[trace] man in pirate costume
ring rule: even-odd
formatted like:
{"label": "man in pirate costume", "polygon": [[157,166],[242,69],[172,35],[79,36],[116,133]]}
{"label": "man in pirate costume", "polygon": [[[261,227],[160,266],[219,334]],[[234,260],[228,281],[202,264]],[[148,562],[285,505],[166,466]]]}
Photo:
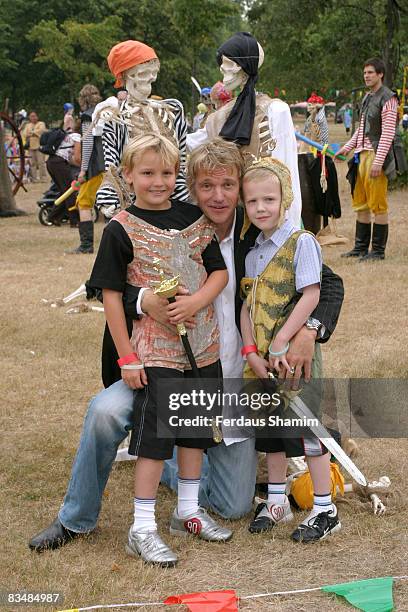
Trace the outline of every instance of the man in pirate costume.
{"label": "man in pirate costume", "polygon": [[[388,180],[394,179],[397,173],[408,170],[398,129],[398,102],[396,94],[382,83],[385,72],[385,64],[381,58],[371,58],[364,63],[364,81],[369,90],[363,100],[359,125],[352,137],[335,155],[347,154],[354,149],[353,161],[349,162],[350,170],[349,175],[352,192],[352,206],[357,215],[354,248],[349,252],[342,254],[342,257],[355,257],[362,261],[377,261],[385,259],[385,250],[388,238],[388,209],[387,196]],[[374,217],[372,236],[372,249],[369,253],[372,217]]]}
{"label": "man in pirate costume", "polygon": [[[241,304],[240,281],[244,274],[245,257],[260,232],[252,225],[241,240],[240,236],[244,220],[243,209],[238,204],[243,164],[239,149],[234,143],[218,138],[194,150],[189,159],[188,172],[189,190],[202,211],[214,223],[221,250],[229,275],[228,285],[214,302],[220,331],[220,356],[224,377],[237,379],[242,375],[243,362],[240,351],[242,344],[239,330]],[[55,521],[31,539],[29,547],[38,552],[63,546],[77,536],[95,529],[101,507],[103,494],[119,445],[127,436],[132,424],[133,392],[121,379],[94,397],[89,405],[77,454],[72,469],[72,475],[63,504]],[[226,439],[208,452],[208,474],[200,489],[200,505],[210,508],[225,518],[240,518],[251,510],[255,486],[257,459],[253,437],[242,439]],[[323,266],[322,283],[319,306],[291,344],[287,359],[291,367],[289,378],[300,377],[302,370],[308,380],[315,341],[326,342],[336,326],[343,298],[342,281],[327,266]],[[163,319],[163,303],[149,288],[126,298],[125,307],[126,313],[134,318],[139,314],[145,313],[157,320]],[[171,486],[177,482],[176,465],[171,461],[165,463],[163,481]]]}
{"label": "man in pirate costume", "polygon": [[[160,67],[160,62],[153,48],[139,41],[129,40],[113,46],[108,56],[108,65],[116,79],[115,87],[125,86],[128,93],[126,100],[120,104],[116,97],[111,97],[95,109],[94,122],[102,117],[105,121],[102,139],[106,171],[110,166],[119,167],[124,147],[130,139],[149,131],[165,136],[178,147],[180,154],[180,167],[173,196],[182,201],[189,199],[185,181],[186,145],[187,128],[182,104],[176,99],[160,100],[149,99],[152,83],[156,80]],[[99,190],[97,196],[97,204],[108,219],[116,213],[117,200],[114,188],[106,181]]]}
{"label": "man in pirate costume", "polygon": [[[247,357],[243,378],[267,379],[269,369],[275,369],[282,379],[291,368],[286,359],[290,340],[300,330],[319,302],[322,262],[320,246],[312,234],[303,230],[296,230],[289,219],[284,219],[293,199],[289,169],[284,164],[270,157],[256,160],[246,170],[243,177],[242,190],[246,213],[242,235],[251,223],[261,230],[245,260],[245,276],[241,281],[241,288],[246,298],[241,311],[241,331],[244,345],[241,353]],[[307,542],[318,541],[338,531],[341,527],[331,497],[330,460],[327,450],[311,432],[297,432],[284,426],[274,427],[266,425],[255,429],[257,451],[266,452],[268,471],[268,499],[258,505],[254,518],[249,527],[251,534],[269,531],[277,525],[294,519],[286,492],[287,457],[306,456],[314,488],[314,503],[311,513],[292,534],[293,540]],[[301,397],[317,416],[320,400],[319,386],[315,382],[300,389]],[[312,363],[312,378],[321,378],[319,346],[315,344],[315,357]],[[283,418],[294,417],[294,413],[281,402],[281,406],[272,413]]]}
{"label": "man in pirate costume", "polygon": [[217,52],[217,61],[223,76],[224,87],[233,94],[234,98],[209,116],[204,128],[187,136],[187,146],[190,151],[218,135],[239,145],[244,157],[255,158],[266,155],[270,155],[286,164],[290,169],[294,194],[294,200],[289,213],[295,227],[300,227],[301,207],[301,198],[297,157],[297,147],[294,129],[289,107],[286,103],[278,99],[271,99],[268,95],[256,92],[255,86],[258,79],[258,71],[264,60],[264,53],[261,46],[253,36],[246,32],[238,32],[221,45]]}

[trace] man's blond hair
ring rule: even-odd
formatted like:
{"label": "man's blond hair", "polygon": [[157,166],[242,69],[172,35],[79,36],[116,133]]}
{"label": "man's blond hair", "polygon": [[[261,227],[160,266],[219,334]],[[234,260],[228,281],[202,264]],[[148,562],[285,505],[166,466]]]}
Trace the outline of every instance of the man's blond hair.
{"label": "man's blond hair", "polygon": [[180,159],[179,149],[169,140],[162,135],[151,132],[148,132],[130,140],[124,149],[121,163],[121,167],[131,171],[146,151],[153,151],[159,154],[164,165],[173,166],[178,174]]}
{"label": "man's blond hair", "polygon": [[196,178],[199,171],[211,173],[218,168],[223,168],[227,170],[233,168],[237,169],[239,180],[243,172],[243,157],[238,147],[235,143],[227,141],[220,137],[217,137],[204,144],[196,148],[191,154],[188,161],[187,172],[187,184],[190,194],[194,195]]}

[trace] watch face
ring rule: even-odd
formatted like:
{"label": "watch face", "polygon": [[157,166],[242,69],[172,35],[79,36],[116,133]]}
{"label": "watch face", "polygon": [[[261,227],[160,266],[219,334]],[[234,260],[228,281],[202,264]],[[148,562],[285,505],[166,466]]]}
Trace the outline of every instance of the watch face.
{"label": "watch face", "polygon": [[306,327],[309,329],[312,329],[318,331],[322,326],[319,320],[313,318],[309,318],[306,323]]}

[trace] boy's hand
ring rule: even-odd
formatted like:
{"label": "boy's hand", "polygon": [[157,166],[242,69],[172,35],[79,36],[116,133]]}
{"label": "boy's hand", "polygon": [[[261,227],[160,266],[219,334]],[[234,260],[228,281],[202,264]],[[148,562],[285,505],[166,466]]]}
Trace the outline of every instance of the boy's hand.
{"label": "boy's hand", "polygon": [[199,309],[196,299],[194,295],[177,295],[175,298],[176,301],[167,305],[166,310],[170,323],[175,325],[176,324],[181,323],[193,318],[196,313]]}
{"label": "boy's hand", "polygon": [[[144,292],[142,297],[141,306],[143,312],[151,317],[158,322],[167,325],[171,323],[167,310],[169,304],[167,299],[159,296],[149,289]],[[191,317],[184,321],[186,328],[191,329],[196,328],[195,318]],[[180,286],[178,293],[181,294],[188,294],[187,290],[181,287]]]}
{"label": "boy's hand", "polygon": [[269,365],[268,361],[261,357],[256,353],[249,353],[247,356],[247,360],[248,364],[251,368],[258,378],[264,379],[268,377],[268,369]]}
{"label": "boy's hand", "polygon": [[122,380],[132,389],[140,389],[144,387],[147,383],[148,385],[147,376],[144,369],[134,370],[121,369]]}
{"label": "boy's hand", "polygon": [[[279,373],[279,377],[282,377],[282,370],[290,371],[290,367],[287,361],[286,356],[287,353],[281,354],[283,355],[275,356],[269,355],[269,367]],[[271,344],[269,349],[273,352],[278,353],[285,349],[285,345],[286,347],[288,342],[279,340],[278,335]]]}

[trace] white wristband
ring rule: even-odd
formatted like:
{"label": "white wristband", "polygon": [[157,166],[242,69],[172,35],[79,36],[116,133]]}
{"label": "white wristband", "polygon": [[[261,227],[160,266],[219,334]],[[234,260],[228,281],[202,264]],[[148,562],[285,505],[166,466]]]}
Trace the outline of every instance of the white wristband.
{"label": "white wristband", "polygon": [[128,364],[121,366],[120,370],[140,370],[144,368],[144,364]]}

